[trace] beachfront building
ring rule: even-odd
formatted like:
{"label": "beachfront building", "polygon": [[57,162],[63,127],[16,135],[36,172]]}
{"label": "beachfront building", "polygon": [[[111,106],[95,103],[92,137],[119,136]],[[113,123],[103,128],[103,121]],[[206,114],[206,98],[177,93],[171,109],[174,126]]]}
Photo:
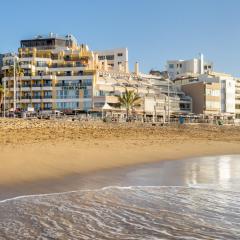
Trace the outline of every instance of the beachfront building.
{"label": "beachfront building", "polygon": [[238,77],[236,80],[236,86],[235,91],[236,89],[235,94],[235,109],[236,119],[240,119],[240,80]]}
{"label": "beachfront building", "polygon": [[170,79],[175,80],[173,79],[179,78],[183,73],[186,77],[188,75],[192,76],[200,74],[203,74],[213,70],[213,63],[211,62],[205,61],[204,58],[203,54],[201,54],[200,53],[199,58],[195,58],[188,60],[171,60],[167,61],[167,65],[166,68],[169,74]]}
{"label": "beachfront building", "polygon": [[101,51],[90,51],[87,45],[78,44],[76,40],[72,35],[60,36],[51,33],[47,36],[38,36],[32,39],[22,40],[17,54],[5,54],[3,60],[3,65],[2,69],[4,74],[3,81],[6,88],[5,107],[9,111],[34,109],[35,111],[50,110],[59,110],[65,112],[76,110],[80,112],[94,113],[100,115],[107,112],[114,113],[122,117],[125,113],[125,109],[121,107],[118,101],[118,96],[127,90],[133,90],[141,96],[142,102],[141,107],[132,110],[138,115],[147,115],[163,117],[190,113],[192,108],[191,98],[186,96],[182,91],[175,87],[174,83],[166,77],[140,73],[138,63],[136,63],[134,72],[129,72],[128,59],[128,50],[123,48]]}
{"label": "beachfront building", "polygon": [[127,72],[129,71],[128,66],[128,49],[126,48],[119,48],[117,49],[108,50],[100,51],[95,51],[94,53],[97,59],[100,66],[107,70],[112,70],[122,72]]}
{"label": "beachfront building", "polygon": [[36,110],[46,110],[57,109],[61,110],[74,109],[79,109],[86,110],[92,107],[92,89],[95,73],[93,66],[94,57],[93,54],[86,45],[78,45],[76,40],[71,34],[64,37],[60,37],[51,33],[49,36],[38,36],[34,39],[22,40],[21,45],[17,54],[6,54],[3,60],[3,68],[4,76],[3,80],[8,93],[6,97],[6,109],[22,109],[33,108]]}
{"label": "beachfront building", "polygon": [[207,117],[213,116],[214,117],[231,118],[235,118],[235,84],[236,82],[234,77],[228,74],[222,73],[213,72],[209,72],[204,74],[192,74],[192,76],[188,74],[185,75],[183,74],[174,80],[174,83],[180,87],[183,92],[192,97],[193,103],[193,113],[197,114],[201,114]]}
{"label": "beachfront building", "polygon": [[142,104],[134,109],[135,115],[162,118],[181,115],[191,113],[192,107],[192,99],[186,95],[176,87],[172,81],[167,78],[150,74],[144,74],[139,72],[139,64],[136,62],[134,72],[130,73],[125,71],[104,70],[104,69],[97,71],[96,81],[96,85],[94,89],[94,111],[100,112],[102,108],[107,107],[106,111],[111,112],[109,111],[115,112],[115,115],[122,116],[125,114],[125,110],[119,107],[118,96],[125,92],[126,89],[137,93],[142,98]]}

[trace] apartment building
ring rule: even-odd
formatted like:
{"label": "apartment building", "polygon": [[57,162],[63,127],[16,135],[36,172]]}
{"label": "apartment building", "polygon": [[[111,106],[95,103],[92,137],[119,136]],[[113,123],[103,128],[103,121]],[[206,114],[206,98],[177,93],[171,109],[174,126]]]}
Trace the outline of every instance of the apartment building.
{"label": "apartment building", "polygon": [[192,111],[196,114],[202,114],[206,116],[210,115],[214,115],[219,116],[221,111],[220,106],[221,108],[220,101],[220,84],[218,83],[212,83],[206,82],[200,81],[202,82],[193,82],[182,86],[182,90],[188,95],[191,96],[192,100]]}
{"label": "apartment building", "polygon": [[200,54],[199,58],[195,58],[188,60],[171,60],[167,61],[167,65],[166,67],[169,74],[171,80],[172,79],[173,80],[182,76],[182,75],[186,76],[190,75],[190,76],[207,73],[209,71],[213,71],[213,63],[211,62],[205,61],[204,58],[203,54]]}
{"label": "apartment building", "polygon": [[136,114],[159,117],[165,117],[168,115],[173,116],[190,113],[192,109],[192,99],[184,94],[184,93],[175,87],[174,83],[170,80],[161,76],[140,73],[138,63],[135,63],[135,71],[132,73],[101,70],[97,72],[95,89],[94,90],[94,110],[99,112],[107,103],[109,111],[111,109],[120,115],[125,113],[119,109],[118,96],[127,90],[133,91],[142,97],[142,105],[135,109]]}
{"label": "apartment building", "polygon": [[128,49],[126,48],[117,48],[119,49],[106,50],[102,51],[98,51],[94,52],[96,54],[96,58],[98,58],[99,64],[103,66],[105,65],[105,70],[107,67],[107,70],[111,70],[123,72],[127,72],[129,71],[128,62]]}
{"label": "apartment building", "polygon": [[6,97],[6,109],[26,109],[30,107],[36,110],[46,110],[57,109],[61,110],[74,109],[86,110],[92,107],[92,89],[95,73],[93,66],[94,57],[93,54],[86,45],[78,45],[76,39],[71,35],[67,35],[62,37],[52,34],[48,36],[38,36],[34,39],[22,40],[21,45],[16,55],[12,54],[6,54],[3,59],[3,70],[4,76],[3,81],[6,87],[8,94]]}
{"label": "apartment building", "polygon": [[224,117],[230,117],[234,118],[235,114],[235,81],[234,77],[228,74],[222,73],[212,72],[208,72],[208,73],[189,76],[187,77],[180,77],[174,80],[174,83],[179,86],[186,94],[192,97],[193,103],[193,112],[197,114],[212,115]]}
{"label": "apartment building", "polygon": [[134,91],[140,95],[142,99],[142,103],[140,108],[135,109],[136,113],[142,115],[147,115],[166,116],[167,113],[174,115],[186,114],[191,112],[192,105],[191,98],[186,96],[183,92],[176,88],[174,83],[166,77],[140,73],[138,64],[135,65],[135,71],[130,74],[128,66],[128,50],[124,48],[102,51],[90,51],[87,45],[78,44],[76,39],[72,35],[60,36],[51,33],[47,36],[38,36],[32,39],[22,40],[17,54],[5,54],[3,58],[3,82],[6,88],[5,107],[6,111],[33,109],[36,111],[45,110],[51,110],[70,111],[75,110],[100,114],[106,107],[113,112],[122,115],[126,111],[120,107],[117,96],[122,94],[126,89]]}
{"label": "apartment building", "polygon": [[236,119],[240,119],[240,79],[238,78],[237,77],[236,82],[235,91],[236,89],[235,94],[235,109]]}

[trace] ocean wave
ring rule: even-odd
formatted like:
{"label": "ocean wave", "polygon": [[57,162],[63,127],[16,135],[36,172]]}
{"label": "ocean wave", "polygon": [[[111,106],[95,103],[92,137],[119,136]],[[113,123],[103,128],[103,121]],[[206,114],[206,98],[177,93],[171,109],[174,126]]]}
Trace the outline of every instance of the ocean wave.
{"label": "ocean wave", "polygon": [[68,192],[23,196],[4,200],[0,202],[0,239],[110,239],[228,239],[240,239],[240,193],[219,187],[203,186],[132,186],[126,187],[111,186],[93,190],[80,190]]}
{"label": "ocean wave", "polygon": [[35,194],[23,195],[15,197],[2,200],[0,200],[0,204],[21,199],[28,198],[32,198],[44,196],[49,196],[62,195],[74,193],[83,192],[94,192],[107,190],[112,189],[117,189],[121,190],[126,189],[145,188],[157,188],[155,189],[164,188],[186,188],[205,189],[207,190],[212,189],[220,191],[240,192],[240,190],[230,188],[232,189],[230,191],[229,186],[226,187],[218,185],[212,184],[189,184],[185,186],[178,186],[180,185],[172,186],[144,186],[146,185],[140,186],[129,186],[125,187],[121,186],[108,186],[97,189],[85,189],[69,191],[62,192],[46,193]]}

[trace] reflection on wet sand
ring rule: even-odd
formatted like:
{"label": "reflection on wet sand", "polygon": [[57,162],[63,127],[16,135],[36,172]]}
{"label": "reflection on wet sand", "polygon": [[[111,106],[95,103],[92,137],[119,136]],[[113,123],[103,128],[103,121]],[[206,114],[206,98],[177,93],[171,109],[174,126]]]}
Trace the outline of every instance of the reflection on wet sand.
{"label": "reflection on wet sand", "polygon": [[[216,185],[227,188],[228,187],[233,187],[233,184],[236,183],[236,180],[240,180],[239,171],[240,173],[240,157],[236,155],[237,156],[225,156],[209,157],[205,157],[201,159],[194,159],[189,161],[185,164],[183,169],[185,177],[185,184],[190,185],[194,185],[203,184],[212,185],[210,184]],[[238,188],[240,186],[236,185],[234,187]]]}
{"label": "reflection on wet sand", "polygon": [[[20,197],[0,202],[0,239],[101,239],[140,239],[193,239],[197,240],[220,239],[232,239],[236,240],[240,239],[240,156],[222,156],[218,157],[208,157],[178,161],[168,161],[147,165],[101,172],[83,177],[76,176],[68,179],[69,184],[73,182],[79,186],[80,190],[63,193]],[[118,187],[110,186],[110,184]]]}

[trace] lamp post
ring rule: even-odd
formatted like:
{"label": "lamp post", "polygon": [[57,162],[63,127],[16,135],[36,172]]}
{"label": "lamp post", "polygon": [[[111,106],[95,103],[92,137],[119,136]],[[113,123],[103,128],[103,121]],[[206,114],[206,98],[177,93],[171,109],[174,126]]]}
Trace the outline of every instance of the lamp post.
{"label": "lamp post", "polygon": [[13,72],[14,78],[14,82],[13,89],[14,93],[13,106],[13,110],[15,113],[16,109],[16,57],[14,54],[14,74]]}
{"label": "lamp post", "polygon": [[6,115],[6,96],[5,98],[6,94],[6,81],[4,78],[3,83],[4,91],[3,106],[3,116],[5,119]]}
{"label": "lamp post", "polygon": [[168,78],[168,123],[170,123],[170,101],[169,96],[170,94],[169,95],[170,89],[170,85],[169,87],[170,81]]}

